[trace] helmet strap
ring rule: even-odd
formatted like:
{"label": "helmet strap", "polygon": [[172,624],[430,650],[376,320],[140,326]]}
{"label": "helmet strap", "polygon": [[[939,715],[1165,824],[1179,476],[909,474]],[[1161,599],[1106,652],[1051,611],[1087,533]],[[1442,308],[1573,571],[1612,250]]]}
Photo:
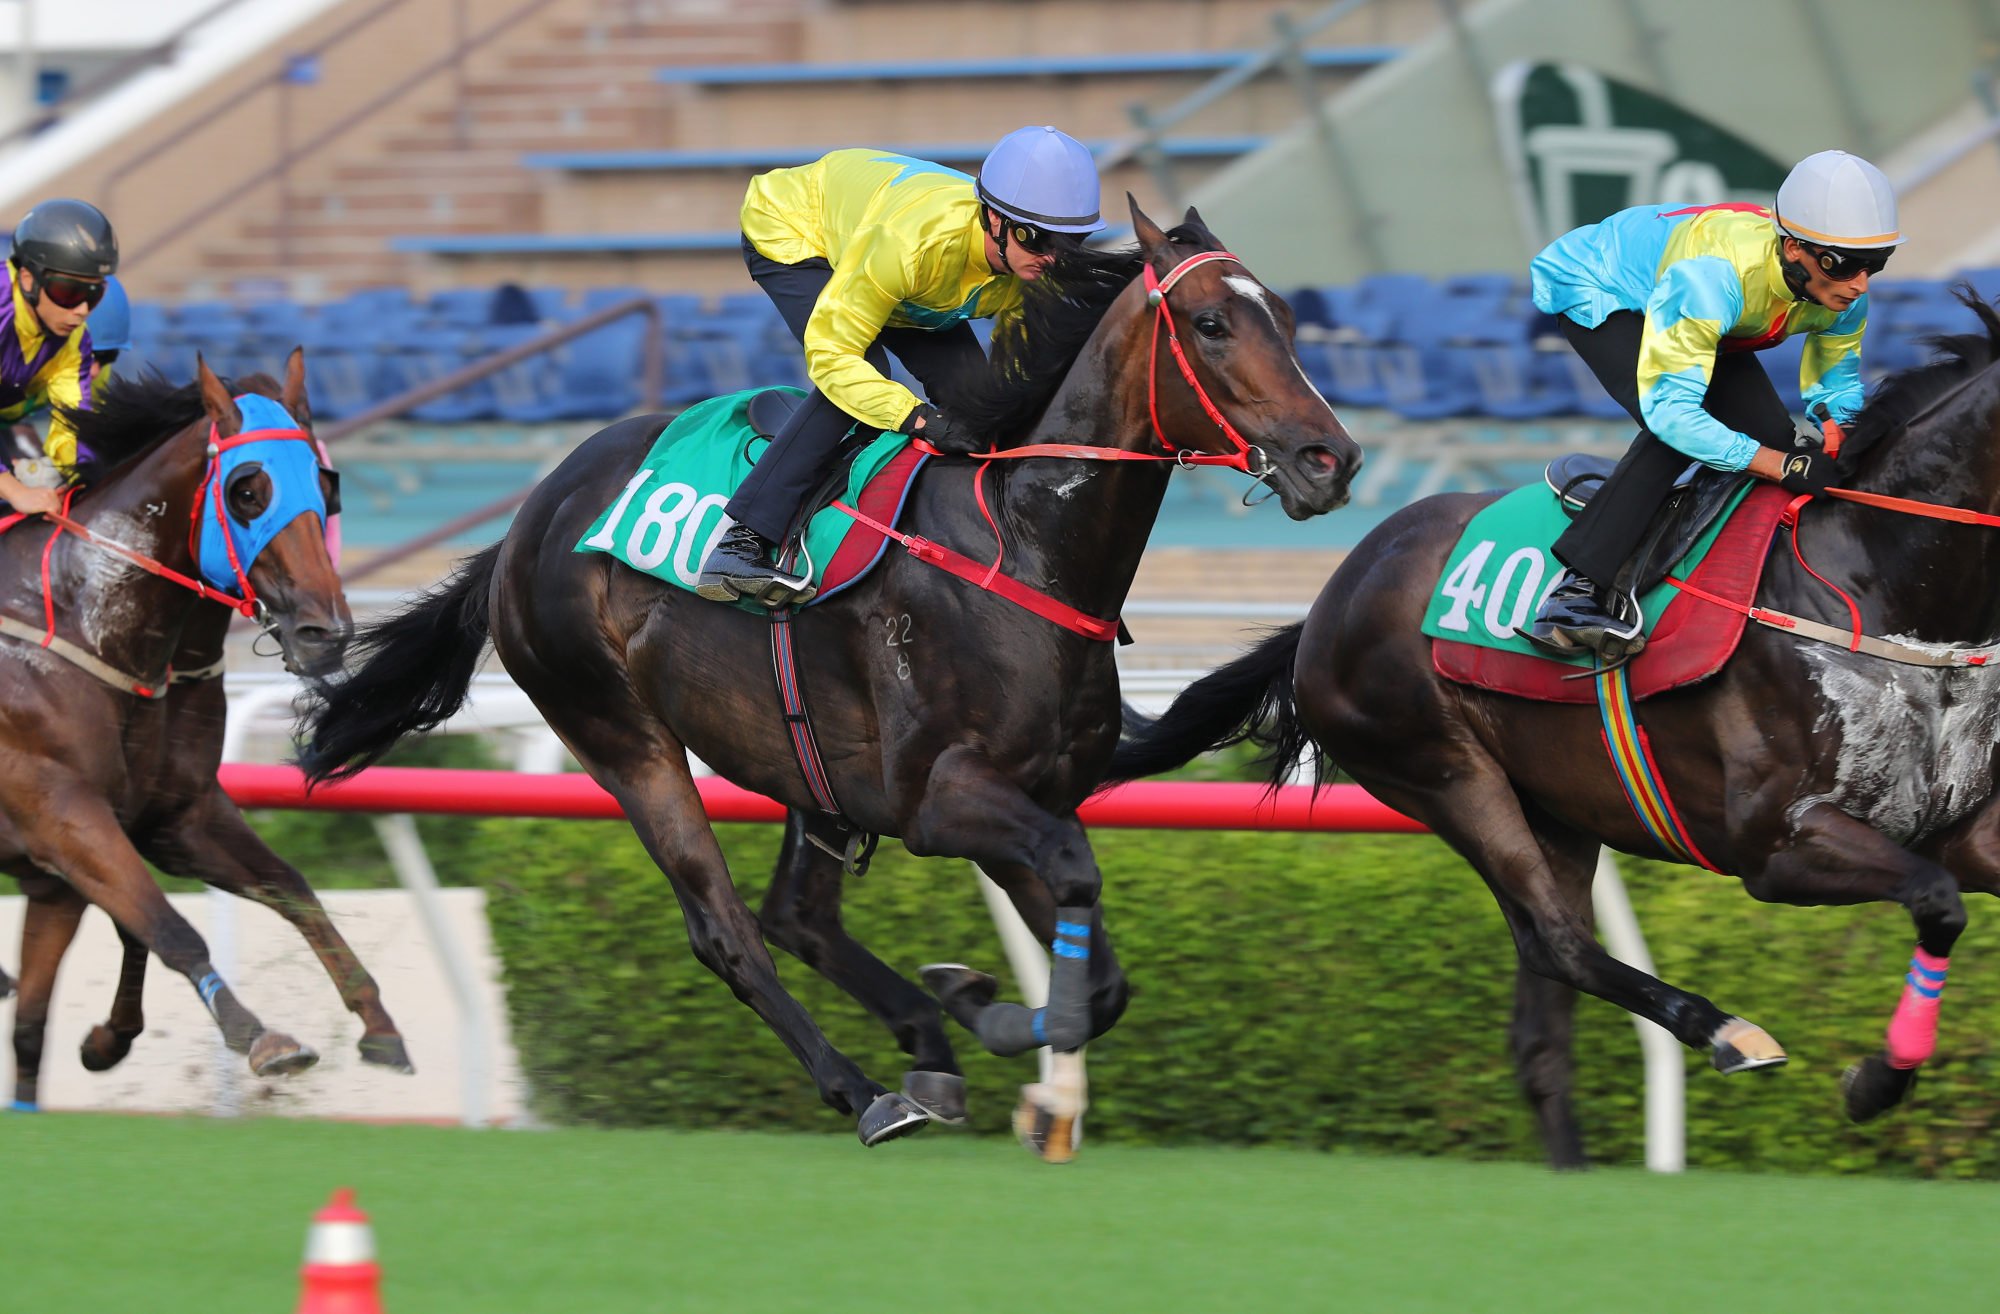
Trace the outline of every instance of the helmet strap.
{"label": "helmet strap", "polygon": [[1809,281],[1807,272],[1801,263],[1785,256],[1784,243],[1788,240],[1797,241],[1781,230],[1778,238],[1780,263],[1784,280],[1795,301],[1807,301],[1817,305],[1822,304],[1809,290]]}

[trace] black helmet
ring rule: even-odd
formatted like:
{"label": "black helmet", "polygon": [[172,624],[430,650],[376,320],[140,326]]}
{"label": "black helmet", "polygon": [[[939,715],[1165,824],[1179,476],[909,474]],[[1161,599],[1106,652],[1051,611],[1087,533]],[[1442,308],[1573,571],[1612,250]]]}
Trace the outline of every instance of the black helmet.
{"label": "black helmet", "polygon": [[119,257],[116,238],[108,219],[94,205],[75,199],[55,199],[39,203],[24,216],[12,234],[14,263],[38,271],[60,272],[88,278],[104,278],[116,272]]}

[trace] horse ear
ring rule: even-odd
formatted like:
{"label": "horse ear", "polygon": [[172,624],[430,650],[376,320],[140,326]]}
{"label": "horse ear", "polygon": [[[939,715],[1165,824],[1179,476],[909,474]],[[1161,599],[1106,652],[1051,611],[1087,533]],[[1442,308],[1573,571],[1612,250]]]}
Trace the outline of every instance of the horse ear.
{"label": "horse ear", "polygon": [[1183,225],[1193,227],[1205,232],[1211,232],[1195,207],[1191,205],[1187,208],[1183,221]]}
{"label": "horse ear", "polygon": [[1128,192],[1127,197],[1135,233],[1143,256],[1149,262],[1164,269],[1173,263],[1166,234],[1141,210],[1133,196]]}
{"label": "horse ear", "polygon": [[284,381],[281,389],[280,402],[302,427],[309,428],[311,423],[311,410],[307,392],[303,350],[302,346],[296,346],[287,358]]}
{"label": "horse ear", "polygon": [[198,353],[197,360],[197,379],[204,409],[214,424],[219,437],[232,437],[241,431],[241,413],[226,387],[207,365],[204,358]]}

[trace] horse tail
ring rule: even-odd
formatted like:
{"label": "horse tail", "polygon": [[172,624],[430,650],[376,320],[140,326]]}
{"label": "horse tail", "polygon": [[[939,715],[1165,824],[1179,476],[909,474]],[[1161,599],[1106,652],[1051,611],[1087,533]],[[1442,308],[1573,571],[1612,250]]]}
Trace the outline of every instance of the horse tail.
{"label": "horse tail", "polygon": [[428,730],[445,721],[464,704],[474,672],[488,642],[490,586],[501,546],[498,542],[463,562],[447,580],[395,613],[358,631],[349,652],[361,659],[348,675],[321,683],[310,691],[298,724],[299,762],[309,786],[347,777],[382,758],[403,736]]}
{"label": "horse tail", "polygon": [[1146,720],[1127,704],[1121,734],[1105,783],[1112,784],[1157,774],[1183,765],[1199,754],[1247,740],[1266,749],[1261,759],[1273,787],[1284,783],[1302,752],[1313,751],[1316,780],[1324,777],[1324,758],[1298,720],[1292,673],[1303,621],[1273,632],[1240,658],[1213,671],[1187,687],[1159,718]]}

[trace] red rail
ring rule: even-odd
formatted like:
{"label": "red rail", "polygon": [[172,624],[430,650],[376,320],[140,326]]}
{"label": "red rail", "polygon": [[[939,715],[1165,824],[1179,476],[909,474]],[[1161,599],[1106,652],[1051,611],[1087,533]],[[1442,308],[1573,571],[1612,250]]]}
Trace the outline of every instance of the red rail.
{"label": "red rail", "polygon": [[[224,764],[218,773],[223,786],[239,806],[365,812],[399,812],[615,820],[623,815],[617,803],[591,778],[583,774],[537,775],[481,770],[375,767],[350,780],[306,793],[299,770],[287,766]],[[1418,833],[1425,828],[1373,799],[1357,785],[1335,785],[1315,794],[1306,786],[1283,786],[1273,798],[1259,785],[1243,783],[1140,782],[1123,786],[1084,804],[1078,816],[1091,826],[1157,829],[1230,829]],[[697,782],[711,820],[777,822],[785,815],[781,804],[714,777]]]}

